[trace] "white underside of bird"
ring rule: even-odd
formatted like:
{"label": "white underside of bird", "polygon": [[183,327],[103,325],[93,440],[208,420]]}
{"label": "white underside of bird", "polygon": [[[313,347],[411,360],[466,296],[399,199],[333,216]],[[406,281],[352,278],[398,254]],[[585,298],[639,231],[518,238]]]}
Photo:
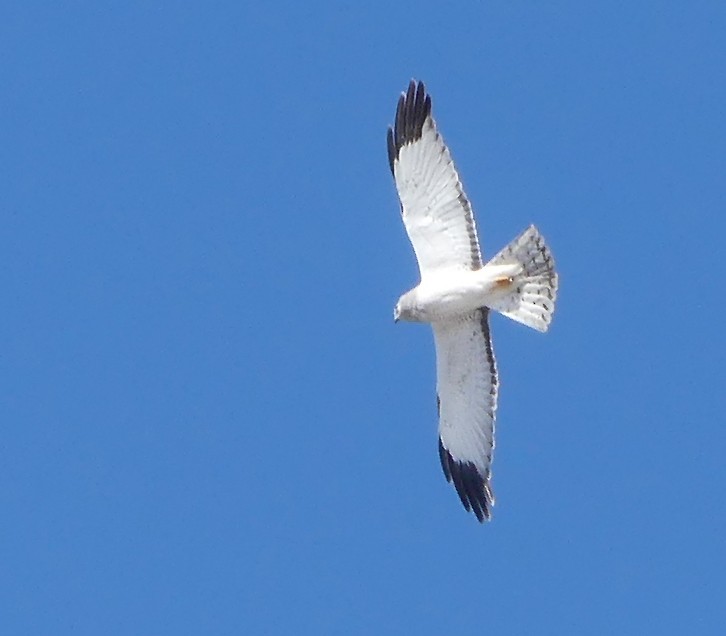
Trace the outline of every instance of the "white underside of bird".
{"label": "white underside of bird", "polygon": [[554,308],[554,293],[551,282],[551,259],[538,232],[533,225],[479,270],[468,270],[453,268],[427,273],[417,286],[402,296],[394,311],[394,319],[433,323],[465,316],[484,307],[495,310],[521,323],[543,332],[548,328]]}
{"label": "white underside of bird", "polygon": [[517,263],[508,265],[489,265],[477,271],[459,271],[429,276],[412,290],[416,298],[419,320],[423,322],[432,322],[459,316],[496,302],[496,299],[507,294],[514,277],[521,273],[523,267]]}
{"label": "white underside of bird", "polygon": [[439,410],[439,456],[446,479],[454,485],[463,505],[481,521],[489,520],[494,502],[491,475],[499,381],[489,327],[489,311],[493,310],[541,332],[548,330],[554,310],[558,281],[551,254],[538,230],[532,225],[488,262],[483,262],[473,211],[463,189],[449,152],[431,115],[431,100],[422,83],[413,81],[399,100],[394,127],[388,130],[389,163],[400,199],[402,218],[416,255],[421,278],[418,285],[401,296],[394,310],[394,320],[431,323],[436,347],[437,399]]}

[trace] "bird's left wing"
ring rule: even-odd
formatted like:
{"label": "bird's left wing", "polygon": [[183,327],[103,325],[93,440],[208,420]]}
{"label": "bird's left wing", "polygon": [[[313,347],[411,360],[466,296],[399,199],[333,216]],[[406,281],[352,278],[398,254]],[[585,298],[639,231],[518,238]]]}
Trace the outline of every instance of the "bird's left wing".
{"label": "bird's left wing", "polygon": [[498,380],[488,321],[488,310],[484,308],[460,319],[433,323],[437,362],[437,392],[439,408],[439,450],[442,467],[448,481],[453,483],[465,508],[474,513],[480,522],[490,518],[494,497],[490,482],[493,453]]}
{"label": "bird's left wing", "polygon": [[422,279],[428,274],[448,269],[476,270],[482,266],[477,234],[471,206],[464,192],[449,151],[438,132],[431,114],[431,99],[422,83],[411,80],[407,92],[399,98],[394,127],[388,129],[388,151],[389,161],[401,203],[403,220],[417,258]]}

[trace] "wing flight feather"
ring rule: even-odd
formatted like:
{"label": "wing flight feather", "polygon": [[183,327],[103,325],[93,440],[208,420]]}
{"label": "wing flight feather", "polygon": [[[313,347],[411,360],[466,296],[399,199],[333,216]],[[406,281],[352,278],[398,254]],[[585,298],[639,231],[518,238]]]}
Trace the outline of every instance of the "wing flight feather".
{"label": "wing flight feather", "polygon": [[448,481],[452,482],[465,508],[474,513],[480,522],[490,519],[494,498],[490,481],[493,456],[498,383],[496,365],[490,337],[487,309],[482,309],[455,321],[433,323],[437,362],[437,391],[439,407],[439,452],[443,471]]}
{"label": "wing flight feather", "polygon": [[431,99],[422,83],[411,80],[407,91],[399,98],[394,127],[388,130],[388,157],[401,203],[403,220],[418,261],[421,277],[448,269],[476,270],[483,266],[472,208],[464,192],[452,159],[431,115]]}

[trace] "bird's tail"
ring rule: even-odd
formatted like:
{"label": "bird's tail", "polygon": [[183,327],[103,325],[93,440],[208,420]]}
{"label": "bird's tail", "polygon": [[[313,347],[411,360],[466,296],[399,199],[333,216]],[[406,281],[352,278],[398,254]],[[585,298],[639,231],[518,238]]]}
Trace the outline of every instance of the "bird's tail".
{"label": "bird's tail", "polygon": [[534,226],[531,226],[495,256],[487,265],[520,265],[520,271],[505,282],[501,294],[497,294],[488,305],[493,309],[514,320],[542,332],[547,331],[554,311],[558,282],[558,278],[554,268],[554,260],[543,238]]}

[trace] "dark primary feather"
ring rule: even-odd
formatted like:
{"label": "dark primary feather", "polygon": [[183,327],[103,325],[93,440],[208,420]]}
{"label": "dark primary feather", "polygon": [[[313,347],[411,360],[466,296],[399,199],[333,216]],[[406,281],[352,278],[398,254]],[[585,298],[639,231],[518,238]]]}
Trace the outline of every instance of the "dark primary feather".
{"label": "dark primary feather", "polygon": [[439,438],[439,454],[443,470],[448,482],[452,482],[462,503],[467,511],[473,512],[479,521],[483,522],[491,518],[491,508],[493,503],[490,497],[490,492],[487,486],[487,481],[472,462],[460,462],[455,460]]}
{"label": "dark primary feather", "polygon": [[407,92],[401,95],[398,102],[394,128],[389,127],[387,136],[389,164],[392,174],[394,173],[394,164],[399,155],[400,148],[421,138],[424,124],[431,111],[431,98],[426,92],[424,82],[411,80],[409,84]]}

